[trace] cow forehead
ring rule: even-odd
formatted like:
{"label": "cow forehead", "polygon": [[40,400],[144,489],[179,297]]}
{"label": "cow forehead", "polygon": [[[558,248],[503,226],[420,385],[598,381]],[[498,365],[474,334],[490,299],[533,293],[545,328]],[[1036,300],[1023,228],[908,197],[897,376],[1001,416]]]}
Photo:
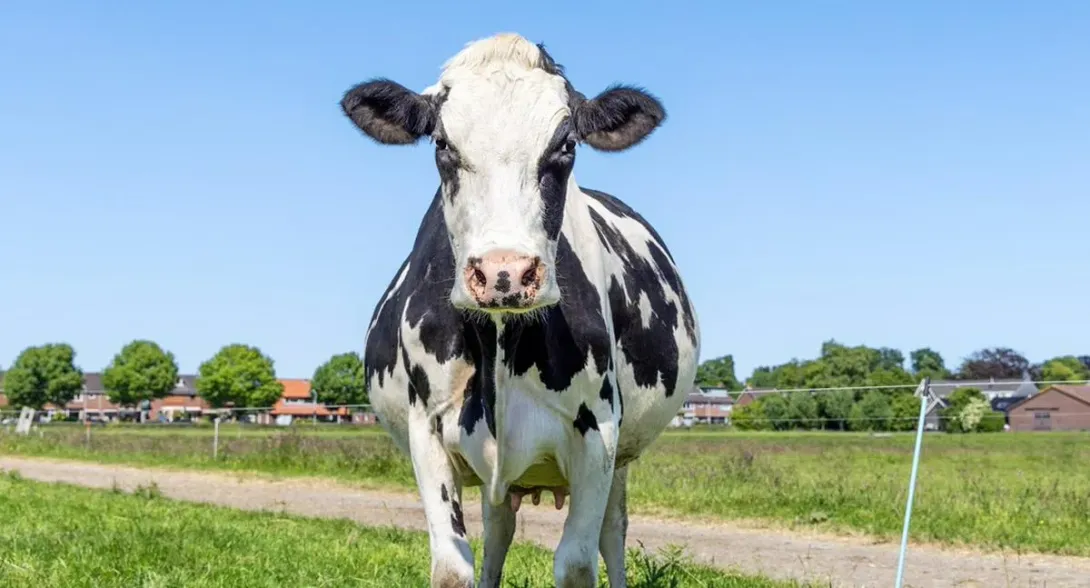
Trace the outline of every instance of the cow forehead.
{"label": "cow forehead", "polygon": [[465,76],[448,86],[440,111],[440,120],[447,139],[465,155],[474,158],[487,153],[512,156],[521,154],[535,159],[545,148],[563,119],[570,116],[569,98],[564,79],[539,69],[523,71],[508,67],[483,75]]}
{"label": "cow forehead", "polygon": [[440,121],[448,140],[462,152],[508,154],[538,152],[545,147],[561,120],[570,115],[568,85],[559,68],[541,47],[516,34],[505,33],[471,42],[445,63],[438,82],[424,92],[438,97],[441,102]]}

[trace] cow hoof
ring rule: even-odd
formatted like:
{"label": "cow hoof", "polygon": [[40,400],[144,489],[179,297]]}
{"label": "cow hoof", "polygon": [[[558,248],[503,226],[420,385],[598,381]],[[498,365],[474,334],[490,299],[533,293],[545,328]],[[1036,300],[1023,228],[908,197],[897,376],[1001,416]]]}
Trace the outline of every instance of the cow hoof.
{"label": "cow hoof", "polygon": [[464,571],[452,566],[439,564],[432,572],[431,583],[431,588],[474,588],[474,580],[471,567],[468,576]]}

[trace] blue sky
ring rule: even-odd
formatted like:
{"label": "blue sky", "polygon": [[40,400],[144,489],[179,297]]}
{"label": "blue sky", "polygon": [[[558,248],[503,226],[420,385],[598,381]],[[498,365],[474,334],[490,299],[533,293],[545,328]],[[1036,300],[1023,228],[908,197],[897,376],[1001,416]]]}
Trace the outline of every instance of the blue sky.
{"label": "blue sky", "polygon": [[472,39],[507,30],[544,42],[585,95],[618,81],[642,85],[662,98],[671,116],[651,140],[624,154],[581,153],[576,174],[582,184],[618,194],[657,226],[679,263],[703,325],[703,359],[732,352],[742,376],[758,365],[817,355],[822,340],[940,350],[950,365],[980,346],[1011,345],[1036,361],[1062,353],[1090,353],[1090,75],[1090,2],[821,2],[399,3],[250,1],[74,2],[13,0],[0,10],[0,365],[7,366],[26,345],[63,340],[76,346],[81,368],[98,371],[131,338],[152,338],[173,351],[187,373],[230,341],[254,344],[273,357],[281,377],[306,377],[332,353],[360,349],[374,304],[406,253],[438,180],[429,148],[378,147],[361,136],[339,112],[337,101],[348,87],[371,76],[389,76],[418,91],[433,82],[443,61]]}

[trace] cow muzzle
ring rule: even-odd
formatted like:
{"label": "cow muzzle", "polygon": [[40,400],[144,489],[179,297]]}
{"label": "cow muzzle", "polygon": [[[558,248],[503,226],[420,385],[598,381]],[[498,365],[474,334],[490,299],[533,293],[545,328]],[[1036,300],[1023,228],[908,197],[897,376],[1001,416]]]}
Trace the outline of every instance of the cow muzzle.
{"label": "cow muzzle", "polygon": [[463,271],[462,279],[471,305],[481,309],[504,311],[526,311],[556,301],[549,294],[548,265],[538,256],[525,255],[511,250],[492,250],[479,257],[470,257]]}

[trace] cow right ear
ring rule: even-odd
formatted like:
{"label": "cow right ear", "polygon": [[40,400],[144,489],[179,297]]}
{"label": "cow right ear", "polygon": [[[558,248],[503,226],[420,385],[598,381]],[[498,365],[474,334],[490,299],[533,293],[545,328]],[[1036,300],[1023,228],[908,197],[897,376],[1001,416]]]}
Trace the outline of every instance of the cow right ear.
{"label": "cow right ear", "polygon": [[400,145],[411,144],[434,131],[438,117],[438,113],[433,103],[426,97],[388,79],[374,79],[355,86],[346,92],[340,103],[342,110],[360,130],[379,143],[389,145]]}

